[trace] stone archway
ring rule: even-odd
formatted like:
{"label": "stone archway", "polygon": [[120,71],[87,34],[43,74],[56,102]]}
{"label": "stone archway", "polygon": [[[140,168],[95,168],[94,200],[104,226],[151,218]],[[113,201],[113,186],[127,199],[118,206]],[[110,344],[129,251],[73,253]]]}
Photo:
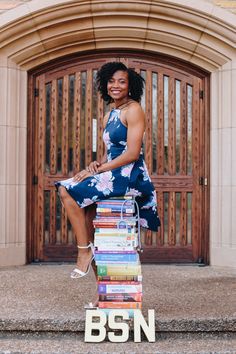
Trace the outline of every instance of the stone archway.
{"label": "stone archway", "polygon": [[147,0],[143,2],[131,0],[123,2],[109,1],[98,1],[94,2],[82,1],[68,1],[56,0],[50,1],[50,6],[34,0],[18,9],[22,11],[9,11],[6,15],[2,15],[1,47],[6,57],[21,67],[27,70],[48,61],[68,54],[90,50],[113,48],[131,48],[135,50],[143,50],[171,55],[185,60],[211,71],[227,62],[235,56],[235,15],[230,14],[207,2],[201,0],[193,5],[187,1],[151,1]]}
{"label": "stone archway", "polygon": [[[219,233],[224,231],[223,219],[225,211],[219,206],[224,194],[222,187],[227,187],[227,193],[232,196],[233,187],[232,178],[235,174],[235,167],[231,168],[232,161],[226,163],[223,155],[229,151],[227,128],[236,126],[233,120],[233,94],[236,89],[231,82],[236,66],[236,58],[235,39],[236,35],[235,16],[205,1],[199,1],[193,5],[186,0],[164,1],[127,1],[123,2],[109,1],[66,1],[56,0],[50,1],[50,7],[36,0],[19,7],[17,11],[12,10],[0,16],[1,20],[0,36],[1,40],[0,51],[1,88],[3,93],[1,100],[1,134],[3,169],[1,176],[3,219],[1,223],[1,241],[4,246],[1,250],[1,264],[23,264],[25,260],[26,228],[26,153],[27,131],[27,72],[37,66],[52,60],[72,53],[111,48],[118,49],[127,48],[167,54],[197,65],[212,73],[212,84],[214,95],[212,99],[212,114],[211,150],[214,154],[211,165],[212,171],[216,169],[221,171],[218,177],[212,180],[212,201],[211,218],[216,216],[220,220],[215,231],[212,220],[212,262],[217,264],[217,253],[225,243]],[[228,245],[236,244],[231,235],[233,231],[232,214],[229,228],[227,229]],[[235,259],[232,248],[228,254],[228,259]],[[228,90],[227,102],[223,101],[224,91]],[[222,107],[226,109],[226,119],[223,120]],[[225,168],[229,170],[230,180],[224,174]],[[232,138],[236,132],[233,127],[231,141],[236,141]],[[217,147],[221,149],[217,156]],[[231,197],[231,206],[235,202]]]}

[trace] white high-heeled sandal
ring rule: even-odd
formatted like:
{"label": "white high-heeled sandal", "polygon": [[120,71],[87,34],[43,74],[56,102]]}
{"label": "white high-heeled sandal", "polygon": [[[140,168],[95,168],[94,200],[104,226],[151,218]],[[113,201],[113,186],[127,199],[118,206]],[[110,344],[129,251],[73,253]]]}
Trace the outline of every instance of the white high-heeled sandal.
{"label": "white high-heeled sandal", "polygon": [[86,249],[91,248],[92,252],[92,256],[89,262],[86,272],[84,272],[77,267],[71,272],[70,276],[73,280],[74,279],[80,278],[85,276],[89,273],[93,259],[94,259],[94,246],[92,242],[91,242],[86,246],[76,246],[80,249]]}

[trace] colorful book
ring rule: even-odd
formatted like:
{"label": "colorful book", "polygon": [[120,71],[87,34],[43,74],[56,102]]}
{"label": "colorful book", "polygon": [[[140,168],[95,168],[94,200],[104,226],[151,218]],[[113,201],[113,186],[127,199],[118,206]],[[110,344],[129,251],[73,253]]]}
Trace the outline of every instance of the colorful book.
{"label": "colorful book", "polygon": [[100,235],[101,234],[105,235],[108,234],[111,236],[114,235],[131,234],[136,234],[136,227],[120,228],[111,228],[108,227],[104,228],[95,228],[95,237]]}
{"label": "colorful book", "polygon": [[[119,211],[110,212],[106,212],[104,211],[102,212],[97,212],[97,217],[119,217],[119,219],[121,215]],[[132,213],[124,212],[123,215],[123,217],[130,217],[128,216],[133,215]]]}
{"label": "colorful book", "polygon": [[107,262],[112,263],[116,262],[120,263],[133,262],[138,262],[139,260],[139,254],[135,251],[117,252],[109,251],[95,251],[95,260],[97,263],[100,262]]}
{"label": "colorful book", "polygon": [[121,239],[119,240],[124,239],[133,240],[138,238],[138,233],[134,232],[133,233],[125,232],[118,232],[120,231],[112,233],[104,232],[98,232],[100,233],[95,232],[94,237],[96,239],[104,238],[102,239],[106,240],[104,239],[109,239],[109,241],[112,237],[112,241],[114,238]]}
{"label": "colorful book", "polygon": [[134,205],[134,200],[130,199],[124,199],[126,200],[118,199],[109,199],[105,200],[102,200],[95,203],[99,206],[102,205]]}
{"label": "colorful book", "polygon": [[121,293],[119,294],[126,293],[141,293],[142,291],[142,286],[141,282],[133,282],[133,284],[126,284],[126,282],[123,283],[119,282],[115,282],[118,284],[114,284],[114,282],[98,282],[98,294],[110,294]]}
{"label": "colorful book", "polygon": [[[94,226],[97,228],[101,228],[104,229],[109,228],[109,229],[113,228],[119,230],[127,230],[131,229],[131,232],[134,232],[135,229],[134,228],[135,225],[134,225],[130,227],[129,225],[121,224],[118,225],[117,222],[105,222],[107,223],[100,222],[102,223],[98,222],[94,222]],[[104,230],[103,232],[105,232]]]}
{"label": "colorful book", "polygon": [[[115,217],[111,215],[112,216],[106,217],[97,217],[93,220],[94,222],[98,221],[103,222],[110,222],[108,221],[116,222],[120,221],[120,217]],[[128,222],[131,226],[132,225],[136,224],[136,218],[132,216],[130,216],[126,218],[123,219]]]}
{"label": "colorful book", "polygon": [[[138,253],[136,249],[138,243],[137,220],[134,215],[135,211],[134,196],[126,196],[129,198],[123,197],[111,198],[97,202],[97,213],[96,218],[92,221],[95,229],[94,242],[96,248],[95,255],[95,260],[97,267],[97,271],[99,303],[97,306],[107,314],[113,309],[126,309],[132,318],[135,309],[142,309],[142,282],[141,267]],[[122,212],[123,218],[121,221],[121,213]]]}
{"label": "colorful book", "polygon": [[107,245],[103,246],[96,246],[97,250],[100,251],[105,251],[109,252],[112,248],[113,251],[126,252],[128,252],[136,249],[136,246],[124,246],[120,245],[114,246],[113,245],[111,249],[111,247],[112,246],[105,246]]}
{"label": "colorful book", "polygon": [[110,251],[108,250],[117,251],[131,251],[135,249],[138,245],[138,241],[137,238],[133,237],[117,237],[113,236],[115,237],[96,237],[94,242],[94,246],[98,248],[98,250],[105,250]]}
{"label": "colorful book", "polygon": [[97,213],[100,212],[104,212],[109,213],[109,212],[111,213],[117,211],[115,212],[119,212],[123,211],[125,213],[134,213],[135,210],[134,209],[132,206],[133,205],[128,206],[116,205],[112,205],[102,204],[96,208]]}
{"label": "colorful book", "polygon": [[135,233],[131,234],[127,233],[119,234],[104,234],[100,233],[100,234],[97,235],[96,233],[94,236],[96,241],[97,239],[99,241],[103,240],[105,242],[110,240],[111,242],[122,241],[126,241],[124,240],[130,241],[137,240],[138,236],[139,235]]}
{"label": "colorful book", "polygon": [[98,303],[98,307],[101,308],[108,308],[131,309],[141,309],[142,307],[142,303],[140,302],[103,302],[99,301]]}
{"label": "colorful book", "polygon": [[110,224],[115,225],[116,228],[118,224],[119,225],[121,226],[123,225],[127,227],[128,226],[136,226],[136,218],[130,217],[124,217],[124,218],[122,221],[119,215],[118,217],[112,216],[107,216],[105,217],[97,217],[93,220],[93,224],[96,228],[98,224],[99,225],[108,225]]}
{"label": "colorful book", "polygon": [[142,281],[142,275],[116,275],[112,276],[97,276],[97,280],[102,281]]}
{"label": "colorful book", "polygon": [[129,263],[129,265],[121,265],[115,264],[117,265],[112,264],[106,265],[108,264],[101,264],[97,266],[97,275],[100,276],[116,276],[123,275],[128,276],[128,275],[132,276],[137,275],[141,275],[141,265],[139,264],[133,263],[135,264]]}
{"label": "colorful book", "polygon": [[130,195],[123,195],[125,196],[121,196],[111,197],[112,198],[102,200],[101,202],[108,202],[108,204],[111,200],[111,202],[114,201],[119,201],[123,199],[124,200],[134,200],[135,198],[134,196]]}
{"label": "colorful book", "polygon": [[142,300],[142,293],[138,294],[129,294],[123,293],[125,294],[100,294],[99,297],[99,301],[105,301],[110,302],[108,301],[117,302],[122,302],[120,301],[127,302],[141,302]]}

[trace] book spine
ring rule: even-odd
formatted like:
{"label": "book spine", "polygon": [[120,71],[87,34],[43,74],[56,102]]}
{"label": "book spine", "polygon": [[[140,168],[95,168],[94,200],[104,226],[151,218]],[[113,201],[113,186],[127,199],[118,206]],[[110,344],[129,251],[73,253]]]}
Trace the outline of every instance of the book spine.
{"label": "book spine", "polygon": [[134,213],[134,208],[133,208],[130,206],[123,206],[122,208],[122,205],[101,205],[96,208],[97,213],[98,212],[111,212],[115,211],[117,212],[121,212],[121,210],[126,213]]}
{"label": "book spine", "polygon": [[141,302],[142,300],[142,295],[141,293],[139,294],[100,294],[99,297],[99,301],[110,301],[114,302],[118,301],[119,302],[123,301],[126,302]]}
{"label": "book spine", "polygon": [[132,241],[137,240],[137,235],[133,234],[129,234],[117,235],[110,236],[102,234],[98,235],[100,236],[95,237],[95,241],[100,242],[110,242],[112,243],[117,242]]}
{"label": "book spine", "polygon": [[100,285],[120,285],[124,286],[129,285],[141,285],[141,282],[129,281],[120,282],[118,281],[101,281],[97,283]]}
{"label": "book spine", "polygon": [[[116,223],[116,224],[121,221],[120,214],[118,215],[120,216],[112,216],[114,215],[106,216],[102,216],[96,217],[93,221],[93,223],[106,223],[110,222],[112,223]],[[133,217],[127,216],[129,217],[124,217],[123,220],[128,225],[135,225],[136,223],[136,219]]]}
{"label": "book spine", "polygon": [[[114,217],[112,216],[120,217],[121,213],[120,215],[120,212],[108,212],[102,211],[104,212],[97,212],[97,216],[106,217]],[[128,216],[133,214],[127,212],[123,213],[124,218],[125,217],[129,217]]]}
{"label": "book spine", "polygon": [[[111,221],[116,222],[121,220],[119,215],[119,217],[117,217],[112,215],[108,217],[103,216],[105,217],[97,217],[92,221],[105,221],[103,222]],[[136,218],[133,216],[129,216],[123,219],[125,220],[125,221],[129,223],[136,223]]]}
{"label": "book spine", "polygon": [[[109,201],[114,201],[118,200],[116,201],[129,200],[134,200],[134,196],[130,195],[123,195],[125,196],[121,196],[111,197],[112,198],[102,200],[101,202],[108,202],[109,204]],[[98,201],[97,203],[99,203]]]}
{"label": "book spine", "polygon": [[96,202],[97,205],[104,204],[110,205],[111,204],[120,204],[122,205],[125,201],[125,205],[133,205],[134,201],[135,200],[130,199],[122,200],[123,199],[113,198],[115,199],[110,198],[110,199],[101,200]]}
{"label": "book spine", "polygon": [[120,285],[122,284],[116,285],[112,285],[114,284],[108,285],[98,284],[98,294],[109,294],[120,293],[118,294],[127,293],[141,293],[142,291],[142,286],[141,284],[137,285]]}
{"label": "book spine", "polygon": [[139,254],[131,254],[127,253],[121,254],[122,253],[112,254],[107,253],[101,254],[95,253],[95,261],[98,262],[134,262],[139,260],[138,255]]}
{"label": "book spine", "polygon": [[134,266],[130,265],[129,266],[123,265],[125,266],[115,265],[98,265],[97,268],[97,275],[100,276],[121,276],[125,275],[126,276],[131,275],[129,276],[141,275],[141,266],[135,264]]}
{"label": "book spine", "polygon": [[134,240],[138,238],[138,234],[136,233],[116,233],[96,233],[95,231],[94,237],[95,239],[100,240],[111,240],[112,237],[112,241],[115,240]]}
{"label": "book spine", "polygon": [[100,281],[142,281],[142,275],[113,275],[109,276],[97,276],[97,280]]}
{"label": "book spine", "polygon": [[112,245],[108,246],[96,246],[99,251],[110,251],[112,249],[116,251],[125,251],[123,252],[135,250],[137,246],[135,245],[131,246],[127,246],[117,245],[115,246]]}
{"label": "book spine", "polygon": [[122,228],[124,229],[116,228],[95,228],[95,236],[100,234],[104,234],[104,237],[106,234],[111,235],[115,235],[132,234],[136,234],[136,228],[134,227],[132,228]]}
{"label": "book spine", "polygon": [[140,302],[100,302],[99,300],[98,307],[101,308],[112,308],[135,309],[141,309],[142,307],[142,303]]}
{"label": "book spine", "polygon": [[124,203],[117,203],[112,202],[114,203],[103,203],[97,204],[97,206],[96,210],[100,208],[102,208],[114,210],[119,210],[119,211],[127,209],[131,209],[133,213],[135,210],[135,208],[133,202],[125,203],[125,205],[122,204]]}
{"label": "book spine", "polygon": [[108,222],[104,223],[100,222],[93,222],[93,226],[94,224],[95,228],[98,228],[103,229],[103,228],[107,229],[106,228],[118,230],[127,230],[131,229],[132,230],[131,232],[133,232],[134,229],[135,231],[135,226],[134,224],[129,226],[129,225],[127,226],[123,224],[120,224],[118,228],[117,222]]}
{"label": "book spine", "polygon": [[95,237],[94,246],[96,247],[101,251],[111,251],[109,250],[116,251],[133,251],[136,246],[137,248],[138,243],[137,238],[135,239],[121,238],[113,237],[115,238],[108,238],[100,237],[102,238],[97,237],[96,239]]}

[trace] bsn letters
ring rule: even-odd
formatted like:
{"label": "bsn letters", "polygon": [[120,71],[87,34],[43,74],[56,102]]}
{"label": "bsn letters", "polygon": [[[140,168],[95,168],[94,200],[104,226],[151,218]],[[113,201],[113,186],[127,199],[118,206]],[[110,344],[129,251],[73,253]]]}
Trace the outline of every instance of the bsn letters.
{"label": "bsn letters", "polygon": [[[128,311],[121,309],[116,309],[109,312],[108,317],[103,311],[99,310],[86,310],[85,335],[84,342],[101,342],[105,340],[106,336],[106,325],[108,321],[108,327],[113,330],[120,330],[119,335],[114,332],[108,332],[108,340],[111,342],[124,342],[128,341],[129,337],[129,324],[124,322],[116,322],[116,317],[122,318],[124,320],[129,320],[129,315]],[[139,309],[134,310],[134,316],[133,320],[134,328],[133,330],[134,334],[134,342],[141,342],[141,327],[149,343],[150,342],[155,342],[155,317],[154,310],[148,310],[148,325]],[[98,334],[92,334],[93,329],[94,330],[98,331]],[[100,320],[97,322],[93,322],[93,318]]]}

